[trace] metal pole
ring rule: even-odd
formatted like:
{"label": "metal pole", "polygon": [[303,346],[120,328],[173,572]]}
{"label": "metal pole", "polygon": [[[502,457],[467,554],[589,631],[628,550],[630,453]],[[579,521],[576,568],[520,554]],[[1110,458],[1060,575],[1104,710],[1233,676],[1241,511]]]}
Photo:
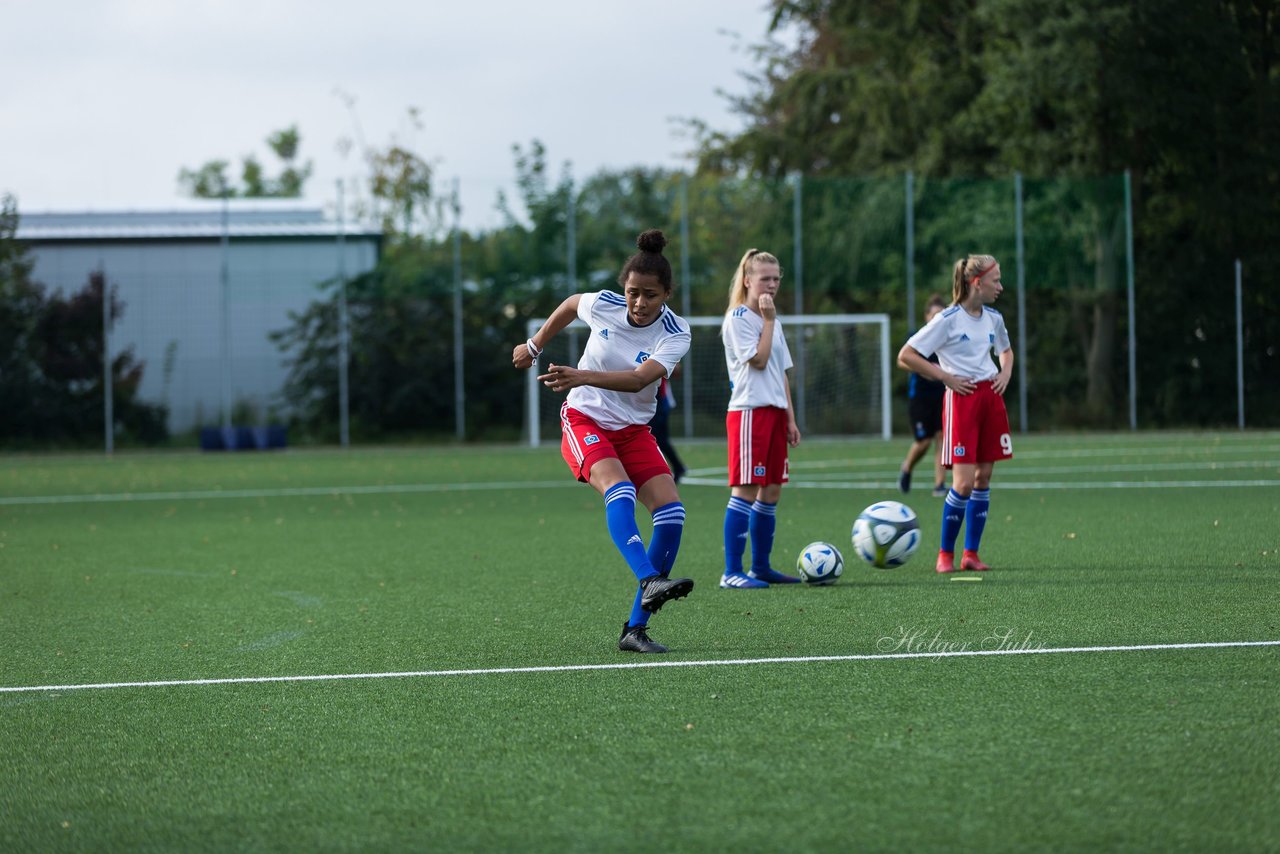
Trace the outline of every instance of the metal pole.
{"label": "metal pole", "polygon": [[1026,434],[1028,428],[1026,340],[1025,269],[1023,182],[1021,173],[1015,173],[1015,212],[1017,308],[1018,316],[1017,359],[1019,383],[1019,431]]}
{"label": "metal pole", "polygon": [[1235,262],[1236,353],[1237,361],[1237,378],[1238,427],[1243,430],[1245,426],[1245,406],[1244,383],[1243,354],[1242,285],[1242,263],[1238,258]]}
{"label": "metal pole", "polygon": [[1129,418],[1131,430],[1137,430],[1136,405],[1137,386],[1136,377],[1136,344],[1134,288],[1135,274],[1135,263],[1133,243],[1133,227],[1131,173],[1126,168],[1124,175],[1125,228],[1127,261],[1127,297],[1129,398]]}
{"label": "metal pole", "polygon": [[[688,177],[682,172],[679,185],[681,217],[680,223],[681,247],[682,316],[688,318],[691,314],[691,275],[688,194]],[[693,379],[692,350],[684,358],[684,380],[682,384],[684,437],[688,438],[693,435]]]}
{"label": "metal pole", "polygon": [[114,413],[112,365],[110,291],[104,267],[99,259],[99,275],[102,287],[103,313],[103,368],[105,453],[110,456],[114,450]]}
{"label": "metal pole", "polygon": [[883,315],[880,324],[880,348],[884,358],[881,359],[881,398],[880,402],[882,423],[882,438],[887,440],[892,437],[891,367],[890,332],[890,324],[888,315]]}
{"label": "metal pole", "polygon": [[[538,447],[540,443],[540,416],[538,396],[540,388],[537,379],[539,364],[535,357],[533,366],[527,371],[526,382],[526,415],[530,447]],[[535,320],[531,319],[526,323],[526,337],[530,338],[537,332],[539,325]]]}
{"label": "metal pole", "polygon": [[[796,315],[804,314],[803,283],[803,259],[802,194],[803,174],[797,171],[792,174],[794,185],[793,201],[794,287],[794,311]],[[795,376],[793,404],[796,410],[797,425],[803,433],[807,428],[806,422],[805,389],[806,381],[804,335],[797,335],[795,341]]]}
{"label": "metal pole", "polygon": [[[566,202],[566,229],[567,233],[566,246],[567,257],[566,262],[567,273],[566,296],[570,296],[577,292],[576,237],[576,194],[571,173],[568,178],[568,194]],[[579,354],[579,345],[578,330],[571,328],[568,335],[568,364],[577,365]]]}
{"label": "metal pole", "polygon": [[905,181],[905,246],[907,317],[907,327],[909,331],[915,329],[915,287],[914,264],[914,177],[913,172],[907,171]]}
{"label": "metal pole", "polygon": [[803,268],[802,185],[803,177],[801,172],[793,172],[792,179],[794,184],[793,205],[793,238],[794,246],[792,279],[794,279],[794,313],[799,315],[804,313],[803,283]]}
{"label": "metal pole", "polygon": [[221,392],[222,426],[225,432],[231,428],[231,396],[229,293],[229,204],[227,187],[222,187],[222,204],[220,252],[221,256],[220,275],[221,299]]}
{"label": "metal pole", "polygon": [[452,201],[454,216],[453,243],[453,276],[454,282],[453,305],[454,368],[455,396],[455,435],[458,441],[465,440],[465,398],[464,375],[462,275],[459,180],[456,176],[453,180],[453,196]]}
{"label": "metal pole", "polygon": [[337,182],[337,232],[338,318],[339,327],[338,334],[338,362],[340,445],[344,448],[349,447],[349,321],[346,288],[345,255],[345,208],[343,183],[340,178]]}

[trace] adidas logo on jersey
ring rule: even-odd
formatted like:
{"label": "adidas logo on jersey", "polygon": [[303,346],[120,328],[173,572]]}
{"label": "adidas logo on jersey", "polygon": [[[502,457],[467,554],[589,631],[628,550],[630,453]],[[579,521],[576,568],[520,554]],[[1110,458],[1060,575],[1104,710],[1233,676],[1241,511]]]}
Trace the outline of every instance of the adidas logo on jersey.
{"label": "adidas logo on jersey", "polygon": [[965,341],[969,341],[970,339],[967,333],[962,333],[959,340],[963,342]]}
{"label": "adidas logo on jersey", "polygon": [[609,332],[608,328],[604,328],[598,333],[602,338],[609,339]]}

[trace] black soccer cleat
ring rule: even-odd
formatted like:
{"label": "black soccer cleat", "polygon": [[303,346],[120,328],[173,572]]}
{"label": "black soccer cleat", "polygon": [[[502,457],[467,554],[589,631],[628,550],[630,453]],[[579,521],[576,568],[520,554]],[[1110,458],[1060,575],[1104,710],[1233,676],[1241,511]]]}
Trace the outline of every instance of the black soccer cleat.
{"label": "black soccer cleat", "polygon": [[619,650],[643,653],[668,653],[668,647],[653,641],[648,637],[645,626],[634,626],[624,623],[623,631],[618,643]]}
{"label": "black soccer cleat", "polygon": [[686,597],[692,591],[694,584],[693,579],[681,578],[674,579],[659,575],[655,575],[643,580],[641,584],[642,593],[641,598],[641,607],[645,612],[656,613],[668,600]]}

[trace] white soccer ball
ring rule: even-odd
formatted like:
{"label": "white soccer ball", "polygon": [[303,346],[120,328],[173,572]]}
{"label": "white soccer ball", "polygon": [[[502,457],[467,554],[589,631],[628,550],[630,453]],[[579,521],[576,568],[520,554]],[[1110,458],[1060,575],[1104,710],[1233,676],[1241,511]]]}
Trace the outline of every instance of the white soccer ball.
{"label": "white soccer ball", "polygon": [[797,570],[804,582],[814,585],[827,585],[835,583],[842,573],[844,564],[842,555],[835,546],[825,542],[818,541],[809,544],[802,550],[797,560]]}
{"label": "white soccer ball", "polygon": [[897,501],[881,501],[867,507],[857,518],[852,529],[852,542],[855,552],[870,565],[880,568],[888,568],[902,566],[920,546],[921,538],[917,516],[912,509]]}

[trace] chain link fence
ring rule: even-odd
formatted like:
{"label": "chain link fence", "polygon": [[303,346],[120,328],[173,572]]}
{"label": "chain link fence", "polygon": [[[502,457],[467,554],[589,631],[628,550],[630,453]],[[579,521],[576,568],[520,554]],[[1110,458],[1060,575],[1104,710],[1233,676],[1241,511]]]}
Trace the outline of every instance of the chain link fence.
{"label": "chain link fence", "polygon": [[[915,328],[930,293],[950,299],[952,264],[966,253],[992,254],[1002,263],[1005,292],[996,308],[1004,313],[1017,356],[1008,405],[1016,431],[1177,425],[1177,414],[1154,388],[1143,405],[1137,330],[1143,313],[1134,303],[1135,264],[1128,179],[1125,175],[1088,179],[941,180],[919,176],[750,180],[648,173],[606,184],[595,179],[546,198],[528,222],[483,234],[384,235],[307,210],[233,204],[216,222],[217,202],[189,218],[165,218],[166,230],[133,215],[98,214],[93,226],[35,215],[21,220],[16,236],[33,260],[31,277],[70,302],[97,273],[118,307],[99,296],[100,328],[67,327],[65,335],[95,335],[112,360],[127,352],[139,374],[131,390],[139,399],[164,406],[174,443],[204,427],[271,421],[288,424],[296,440],[345,443],[429,438],[515,441],[529,438],[524,377],[510,369],[510,353],[530,318],[545,316],[570,292],[611,288],[641,229],[662,227],[678,283],[671,307],[690,317],[722,314],[733,272],[747,248],[765,248],[783,261],[783,314],[887,314],[893,352]],[[98,374],[83,377],[85,394],[98,394],[107,423],[121,392],[99,362]],[[1215,325],[1221,360],[1248,356],[1241,322]],[[1238,386],[1223,391],[1223,423],[1243,422],[1248,387],[1242,370]],[[890,379],[894,429],[905,432],[905,373],[895,368]],[[691,414],[693,389],[676,386]],[[566,353],[580,347],[566,331]]]}

